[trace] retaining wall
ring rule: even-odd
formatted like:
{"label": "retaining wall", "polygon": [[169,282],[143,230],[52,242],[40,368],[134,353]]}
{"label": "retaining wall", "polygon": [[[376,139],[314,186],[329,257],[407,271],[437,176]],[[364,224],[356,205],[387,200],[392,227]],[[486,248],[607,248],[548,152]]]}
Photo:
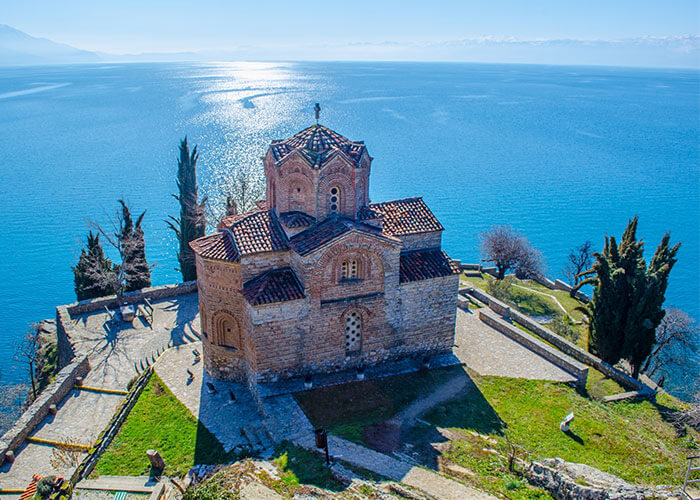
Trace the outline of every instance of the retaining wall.
{"label": "retaining wall", "polygon": [[88,358],[84,356],[79,360],[69,364],[58,373],[52,383],[41,392],[37,398],[20,417],[13,427],[6,432],[0,441],[0,465],[4,462],[6,451],[16,451],[33,430],[40,424],[49,413],[49,407],[53,404],[58,405],[73,389],[77,377],[83,377],[90,369]]}
{"label": "retaining wall", "polygon": [[588,367],[580,363],[531,335],[527,334],[511,324],[506,322],[495,314],[488,310],[480,309],[479,314],[480,320],[493,328],[497,330],[541,356],[560,368],[573,375],[577,380],[577,385],[583,387],[586,383],[588,375]]}
{"label": "retaining wall", "polygon": [[102,310],[106,307],[113,311],[121,305],[138,304],[145,299],[154,300],[159,300],[176,296],[197,292],[197,280],[187,282],[151,287],[123,294],[121,299],[114,295],[80,301],[71,304],[56,306],[56,313],[57,337],[58,342],[59,366],[63,367],[72,361],[75,355],[71,340],[74,331],[72,316]]}
{"label": "retaining wall", "polygon": [[538,336],[553,345],[558,349],[581,363],[592,367],[603,373],[606,377],[611,378],[624,387],[633,391],[641,391],[641,395],[652,395],[654,391],[637,380],[569,341],[556,334],[527,316],[515,310],[476,287],[466,287],[466,292],[485,303],[495,312],[519,324],[532,331]]}

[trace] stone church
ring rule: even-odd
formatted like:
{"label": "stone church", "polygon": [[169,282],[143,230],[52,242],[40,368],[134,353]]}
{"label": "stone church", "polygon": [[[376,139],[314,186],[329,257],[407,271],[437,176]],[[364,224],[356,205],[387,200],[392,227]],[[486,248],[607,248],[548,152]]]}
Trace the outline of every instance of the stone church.
{"label": "stone church", "polygon": [[211,377],[251,383],[346,370],[407,357],[418,358],[451,351],[454,340],[459,270],[440,247],[443,227],[420,197],[370,204],[369,185],[372,159],[363,141],[353,141],[317,123],[287,139],[273,141],[263,159],[266,178],[266,199],[250,212],[224,217],[217,232],[190,242],[196,257],[204,363]]}

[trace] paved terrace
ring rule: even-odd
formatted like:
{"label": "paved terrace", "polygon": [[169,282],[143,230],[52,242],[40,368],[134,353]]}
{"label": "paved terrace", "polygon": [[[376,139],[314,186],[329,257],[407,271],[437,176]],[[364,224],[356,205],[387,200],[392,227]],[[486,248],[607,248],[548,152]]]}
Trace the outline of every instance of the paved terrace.
{"label": "paved terrace", "polygon": [[[119,322],[109,325],[105,311],[83,314],[73,318],[76,332],[72,340],[77,355],[88,354],[91,368],[84,381],[85,385],[103,388],[124,390],[139,368],[168,347],[186,344],[199,340],[198,296],[194,293],[152,302],[155,308],[153,327],[137,317],[132,323]],[[166,352],[156,365],[156,371],[177,396],[220,440],[227,450],[256,441],[263,448],[270,444],[261,431],[250,397],[243,386],[215,381],[218,393],[210,395],[206,389],[207,376],[202,373],[202,362],[194,363],[193,349],[200,346],[195,344]],[[458,309],[454,355],[479,374],[573,382],[574,377],[523,346],[481,322],[475,314]],[[61,403],[57,416],[46,418],[31,435],[41,438],[91,444],[109,422],[122,396],[75,390]],[[73,467],[52,466],[53,447],[24,442],[13,464],[4,464],[0,469],[0,488],[24,488],[34,473],[70,476]],[[298,443],[308,445],[309,435],[308,422],[290,396],[264,398],[269,410],[291,426],[283,435]],[[364,450],[349,451],[354,445],[338,442],[339,448],[348,448],[344,458]],[[187,369],[194,373],[194,379],[188,382]],[[236,402],[231,401],[229,390],[235,395]],[[3,494],[3,499],[14,497]]]}
{"label": "paved terrace", "polygon": [[[169,346],[184,344],[198,339],[199,325],[198,302],[197,294],[193,293],[153,302],[154,310],[154,322],[152,327],[139,317],[130,324],[120,320],[111,325],[106,322],[107,316],[105,311],[82,314],[73,318],[76,332],[72,340],[77,357],[88,354],[91,369],[84,379],[84,385],[99,388],[125,390],[129,381],[137,374],[137,367],[156,356]],[[74,389],[59,405],[57,415],[47,417],[30,436],[59,441],[71,441],[83,444],[91,444],[107,425],[123,396]],[[5,463],[0,468],[0,488],[24,488],[29,484],[33,473],[45,474],[56,474],[69,478],[75,467],[51,465],[54,447],[24,441],[13,464]],[[3,494],[3,499],[15,497]]]}

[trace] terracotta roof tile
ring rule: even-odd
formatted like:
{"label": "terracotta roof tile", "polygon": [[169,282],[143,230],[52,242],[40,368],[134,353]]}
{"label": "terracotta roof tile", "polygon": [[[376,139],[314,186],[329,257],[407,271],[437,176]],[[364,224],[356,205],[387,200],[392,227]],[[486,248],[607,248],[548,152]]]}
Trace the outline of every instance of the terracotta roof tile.
{"label": "terracotta roof tile", "polygon": [[245,255],[264,252],[271,252],[289,249],[288,240],[273,211],[263,210],[265,211],[253,211],[245,214],[231,224],[228,229],[233,237],[236,249],[240,255]]}
{"label": "terracotta roof tile", "polygon": [[375,227],[361,222],[357,222],[342,216],[330,216],[314,226],[295,235],[290,240],[290,245],[293,250],[302,255],[306,254],[349,231],[353,229],[385,239],[394,239],[382,233],[381,229]]}
{"label": "terracotta roof tile", "polygon": [[312,167],[319,168],[336,155],[341,155],[357,167],[366,147],[362,141],[355,142],[322,125],[313,125],[286,139],[273,141],[270,146],[270,150],[276,163],[281,162],[293,152],[298,151]]}
{"label": "terracotta roof tile", "polygon": [[300,211],[287,211],[289,212],[284,212],[279,215],[279,219],[281,223],[290,228],[308,227],[312,225],[316,222],[316,219],[312,216]]}
{"label": "terracotta roof tile", "polygon": [[[444,228],[420,197],[417,197],[370,204],[369,208],[373,211],[379,212],[383,214],[383,229],[385,233],[395,236],[437,231],[442,231]],[[365,213],[358,214],[362,219],[367,214]]]}
{"label": "terracotta roof tile", "polygon": [[232,262],[240,261],[239,255],[235,248],[230,235],[224,232],[219,232],[196,239],[190,242],[190,246],[196,254],[204,258]]}
{"label": "terracotta roof tile", "polygon": [[267,271],[246,282],[243,286],[242,293],[246,300],[253,305],[259,305],[300,299],[304,298],[304,290],[302,285],[293,270],[289,267]]}
{"label": "terracotta roof tile", "polygon": [[400,256],[400,283],[440,277],[461,273],[459,267],[454,264],[444,251],[437,249],[413,251],[405,253]]}

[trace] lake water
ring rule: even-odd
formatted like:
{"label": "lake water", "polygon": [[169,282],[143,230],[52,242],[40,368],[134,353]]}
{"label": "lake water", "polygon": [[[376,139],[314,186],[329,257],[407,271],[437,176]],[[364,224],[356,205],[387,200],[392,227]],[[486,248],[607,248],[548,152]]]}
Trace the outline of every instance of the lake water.
{"label": "lake water", "polygon": [[202,189],[214,204],[221,203],[225,179],[237,165],[258,169],[269,141],[288,136],[313,123],[313,103],[322,103],[321,122],[353,140],[365,140],[373,158],[370,194],[373,202],[421,194],[446,228],[443,245],[451,256],[470,263],[478,260],[478,234],[495,224],[510,224],[526,235],[545,256],[551,277],[560,277],[570,247],[591,239],[599,250],[605,234],[620,235],[630,217],[637,214],[649,254],[667,230],[683,245],[667,292],[667,304],[682,308],[696,318],[700,316],[700,206],[699,75],[697,71],[511,65],[375,63],[225,63],[219,64],[135,64],[0,68],[0,213],[2,217],[0,244],[0,355],[3,383],[18,381],[22,375],[12,360],[12,345],[32,321],[55,316],[55,305],[74,301],[71,269],[85,240],[87,218],[105,222],[123,196],[137,212],[148,209],[144,224],[149,262],[157,265],[152,274],[154,285],[178,281],[175,239],[162,220],[178,211],[173,194],[178,140],[186,135],[200,150],[199,172]]}

